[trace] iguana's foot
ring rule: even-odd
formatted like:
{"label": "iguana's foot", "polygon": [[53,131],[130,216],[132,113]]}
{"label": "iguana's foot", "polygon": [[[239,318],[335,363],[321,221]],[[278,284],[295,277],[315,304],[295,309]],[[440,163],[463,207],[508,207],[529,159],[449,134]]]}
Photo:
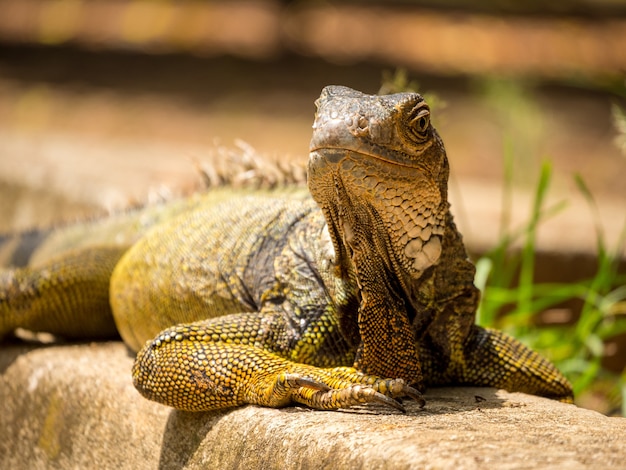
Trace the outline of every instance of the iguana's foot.
{"label": "iguana's foot", "polygon": [[280,408],[297,402],[316,409],[330,410],[368,403],[378,403],[404,411],[404,407],[395,398],[408,397],[415,399],[422,407],[425,403],[419,391],[405,384],[404,380],[382,379],[361,373],[350,367],[320,368],[305,364],[295,363],[264,349],[248,344],[229,343],[220,341],[214,342],[207,336],[182,325],[165,331],[154,340],[146,344],[137,357],[133,370],[133,380],[136,387],[145,397],[178,409],[190,411],[204,411],[241,405],[247,403]]}
{"label": "iguana's foot", "polygon": [[332,410],[370,403],[375,403],[392,407],[402,412],[406,411],[403,405],[396,398],[408,397],[414,399],[422,409],[426,402],[419,391],[409,386],[401,379],[380,379],[362,374],[350,368],[317,369],[307,372],[312,376],[318,376],[317,380],[299,373],[281,373],[276,377],[276,381],[273,387],[265,389],[265,395],[262,404],[275,407],[284,406],[292,402],[300,403],[315,409]]}

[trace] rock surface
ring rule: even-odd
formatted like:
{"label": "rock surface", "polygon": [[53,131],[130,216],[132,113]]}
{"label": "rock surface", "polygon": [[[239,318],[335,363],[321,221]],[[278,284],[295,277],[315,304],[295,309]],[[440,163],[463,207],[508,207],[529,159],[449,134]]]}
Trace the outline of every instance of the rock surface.
{"label": "rock surface", "polygon": [[186,468],[368,468],[541,469],[626,468],[626,419],[606,417],[594,412],[540,398],[485,388],[449,388],[428,390],[426,409],[420,410],[409,402],[407,415],[376,407],[336,412],[316,412],[296,407],[276,410],[248,406],[228,411],[195,414],[175,411],[143,399],[134,389],[130,380],[131,356],[122,343],[113,342],[57,346],[3,345],[0,351],[0,458],[3,468]]}

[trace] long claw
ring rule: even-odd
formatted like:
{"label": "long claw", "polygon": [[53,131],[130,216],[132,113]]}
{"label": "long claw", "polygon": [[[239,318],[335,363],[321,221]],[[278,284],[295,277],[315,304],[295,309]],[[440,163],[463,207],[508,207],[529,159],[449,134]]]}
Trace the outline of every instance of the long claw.
{"label": "long claw", "polygon": [[400,379],[387,379],[385,380],[380,380],[374,384],[374,388],[381,393],[396,398],[408,397],[416,401],[421,409],[424,407],[426,403],[420,391],[406,384],[404,380]]}
{"label": "long claw", "polygon": [[408,386],[407,385],[404,391],[406,396],[410,397],[412,399],[417,402],[420,409],[424,407],[426,403],[425,399],[424,399],[422,394],[416,389],[412,387]]}
{"label": "long claw", "polygon": [[402,412],[406,412],[405,407],[398,401],[392,397],[379,392],[367,385],[356,384],[351,387],[337,391],[334,402],[337,408],[347,408],[356,405],[371,403],[376,403],[392,407]]}
{"label": "long claw", "polygon": [[403,413],[406,413],[406,409],[400,402],[395,399],[382,394],[376,391],[376,394],[372,396],[372,402],[378,403],[384,405],[392,407],[398,410]]}

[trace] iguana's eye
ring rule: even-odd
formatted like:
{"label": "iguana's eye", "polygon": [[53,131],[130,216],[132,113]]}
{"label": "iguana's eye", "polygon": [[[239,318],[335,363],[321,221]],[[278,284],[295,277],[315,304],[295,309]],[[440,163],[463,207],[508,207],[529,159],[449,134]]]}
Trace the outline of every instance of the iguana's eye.
{"label": "iguana's eye", "polygon": [[422,137],[427,131],[429,126],[430,120],[430,112],[428,108],[425,104],[421,104],[423,105],[417,107],[412,110],[411,115],[409,119],[409,125],[414,133]]}

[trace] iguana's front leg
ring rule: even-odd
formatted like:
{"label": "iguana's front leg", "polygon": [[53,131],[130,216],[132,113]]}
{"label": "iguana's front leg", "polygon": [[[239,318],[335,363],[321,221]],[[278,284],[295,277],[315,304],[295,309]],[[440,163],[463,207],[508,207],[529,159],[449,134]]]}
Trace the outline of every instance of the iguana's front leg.
{"label": "iguana's front leg", "polygon": [[183,410],[192,411],[204,411],[236,406],[248,403],[279,408],[296,402],[318,409],[338,409],[365,403],[380,403],[403,410],[402,405],[393,398],[407,396],[415,399],[423,406],[424,402],[419,392],[408,386],[401,380],[388,380],[361,373],[350,367],[338,367],[324,368],[293,362],[262,346],[262,340],[256,334],[262,327],[262,317],[257,313],[231,315],[174,327],[166,330],[145,345],[138,355],[133,370],[133,380],[136,387],[146,398]]}
{"label": "iguana's front leg", "polygon": [[383,377],[401,378],[413,387],[423,390],[423,379],[420,365],[418,345],[415,340],[415,333],[405,313],[406,308],[392,290],[388,290],[386,296],[371,294],[365,287],[361,292],[361,303],[358,316],[358,324],[361,341],[355,360],[354,367],[366,373]]}
{"label": "iguana's front leg", "polygon": [[569,382],[552,363],[514,338],[500,331],[474,326],[470,335],[464,345],[464,360],[459,365],[457,373],[458,381],[462,383],[496,387],[511,391],[522,392],[551,398],[569,403],[573,402],[572,388]]}
{"label": "iguana's front leg", "polygon": [[502,332],[468,323],[464,320],[471,317],[463,313],[469,310],[474,312],[478,299],[477,291],[471,288],[468,292],[449,302],[420,342],[420,354],[424,375],[427,379],[428,385],[451,385],[455,384],[496,387],[515,392],[523,392],[555,399],[569,403],[573,402],[573,395],[570,383],[552,363],[514,338]]}

